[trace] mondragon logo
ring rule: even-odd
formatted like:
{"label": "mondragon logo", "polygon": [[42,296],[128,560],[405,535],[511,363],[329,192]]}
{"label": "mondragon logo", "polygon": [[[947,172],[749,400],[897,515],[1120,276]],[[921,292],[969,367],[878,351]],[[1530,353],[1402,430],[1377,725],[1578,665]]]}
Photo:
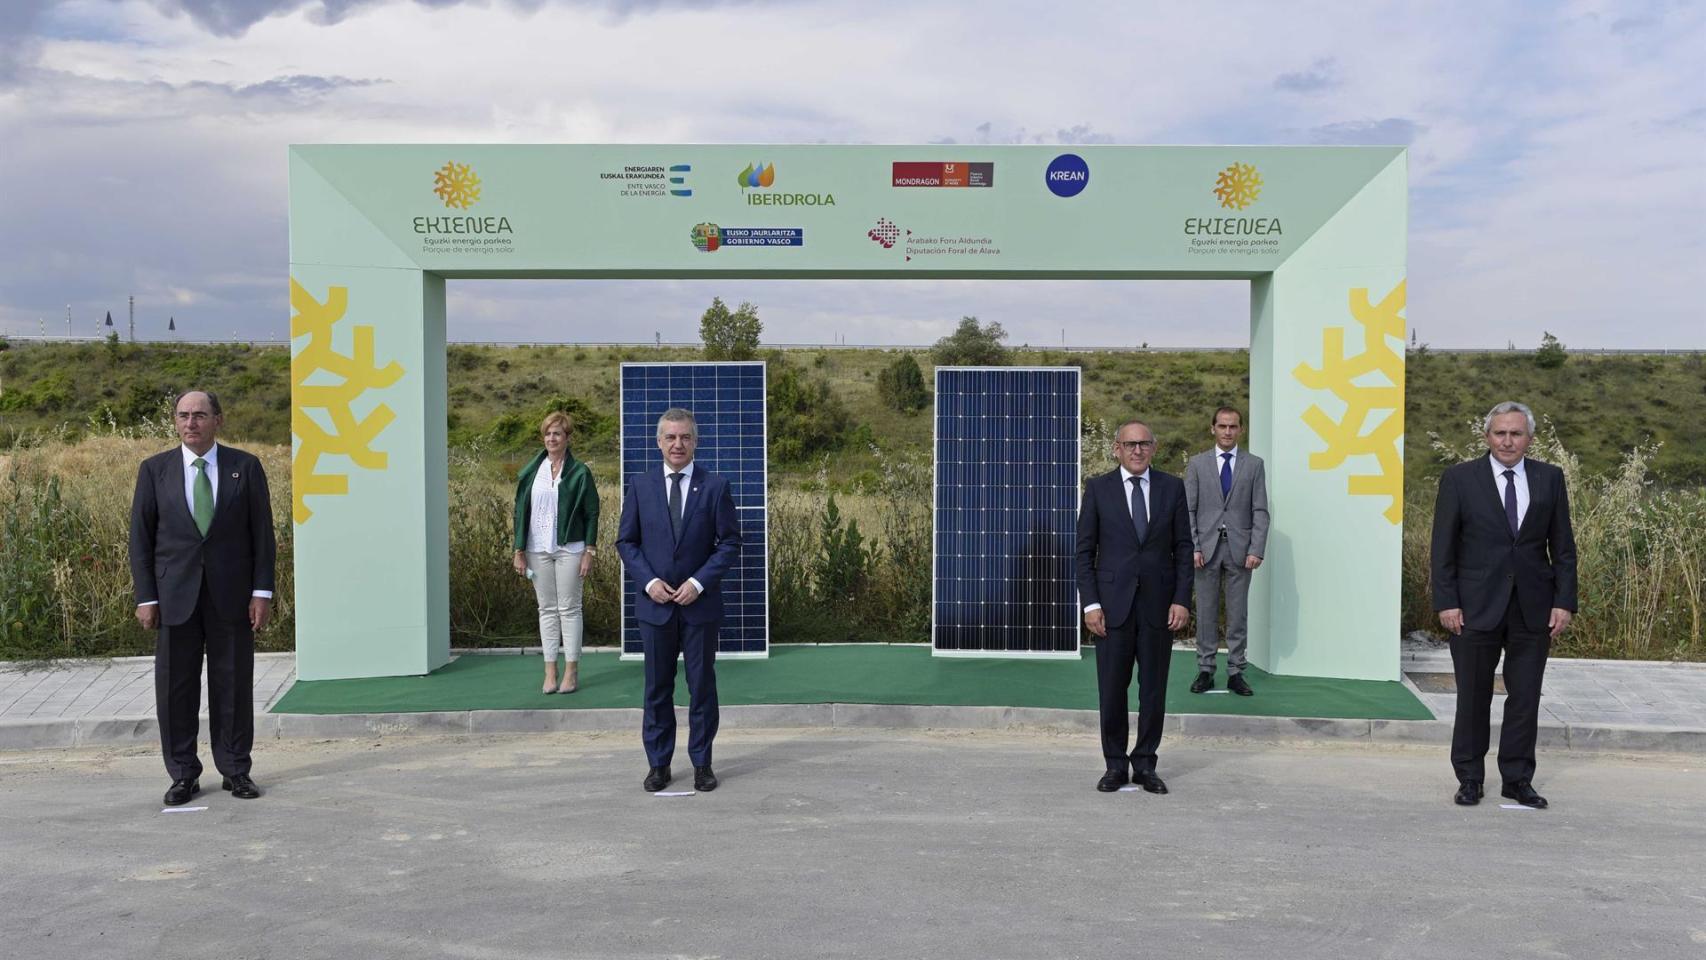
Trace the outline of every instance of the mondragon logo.
{"label": "mondragon logo", "polygon": [[1244,209],[1256,202],[1260,195],[1264,183],[1258,171],[1253,165],[1235,162],[1218,174],[1214,191],[1222,208]]}
{"label": "mondragon logo", "polygon": [[481,199],[481,181],[469,164],[461,164],[451,161],[434,173],[434,193],[441,198],[447,208],[468,209]]}
{"label": "mondragon logo", "polygon": [[[374,359],[374,328],[370,325],[355,325],[352,330],[352,350],[347,356],[333,349],[334,325],[343,319],[348,305],[348,287],[330,285],[324,302],[319,301],[294,278],[290,279],[290,301],[295,312],[291,319],[291,337],[309,337],[307,344],[291,360],[292,400],[291,426],[298,442],[292,465],[293,522],[304,524],[313,514],[305,501],[308,496],[348,495],[348,474],[316,472],[322,455],[342,455],[354,466],[369,470],[386,470],[388,454],[371,449],[376,438],[396,418],[393,409],[380,402],[358,421],[353,408],[367,390],[387,387],[397,382],[405,372],[395,361],[379,368]],[[311,409],[323,410],[333,429],[326,430],[306,412]]]}
{"label": "mondragon logo", "polygon": [[1363,352],[1345,356],[1345,327],[1324,327],[1322,361],[1319,369],[1300,363],[1293,371],[1294,378],[1307,389],[1332,393],[1346,407],[1342,419],[1336,422],[1318,405],[1311,405],[1301,417],[1326,445],[1326,449],[1308,454],[1308,467],[1315,472],[1341,467],[1350,456],[1373,456],[1379,470],[1371,474],[1351,474],[1346,481],[1349,495],[1385,497],[1389,501],[1383,515],[1393,524],[1401,523],[1403,503],[1404,366],[1403,345],[1406,284],[1401,280],[1378,304],[1370,302],[1368,288],[1351,288],[1347,302],[1353,319],[1362,327]]}

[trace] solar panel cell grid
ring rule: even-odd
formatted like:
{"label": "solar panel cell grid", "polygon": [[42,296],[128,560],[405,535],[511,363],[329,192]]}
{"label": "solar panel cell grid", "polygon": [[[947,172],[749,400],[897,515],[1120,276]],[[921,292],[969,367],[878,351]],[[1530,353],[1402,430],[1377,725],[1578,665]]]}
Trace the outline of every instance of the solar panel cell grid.
{"label": "solar panel cell grid", "polygon": [[[624,478],[642,470],[662,470],[663,458],[656,444],[656,426],[661,413],[674,406],[694,412],[699,434],[694,463],[727,478],[740,520],[743,540],[740,558],[722,582],[725,614],[719,638],[719,654],[765,656],[768,648],[767,570],[765,365],[761,362],[691,363],[623,364],[620,371],[621,471]],[[636,585],[624,575],[622,613],[623,657],[644,656],[633,610]]]}
{"label": "solar panel cell grid", "polygon": [[999,656],[1068,656],[1078,652],[1079,633],[1074,561],[1076,511],[1080,485],[1079,451],[1080,385],[1077,368],[943,368],[936,369],[936,457],[933,643],[936,653]]}

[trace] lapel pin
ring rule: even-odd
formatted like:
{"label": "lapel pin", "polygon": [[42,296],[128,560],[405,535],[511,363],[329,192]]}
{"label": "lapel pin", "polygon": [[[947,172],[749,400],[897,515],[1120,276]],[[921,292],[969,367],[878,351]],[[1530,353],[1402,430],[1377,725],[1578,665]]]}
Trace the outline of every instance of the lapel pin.
{"label": "lapel pin", "polygon": [[233,472],[230,478],[234,480],[239,479],[239,473]]}

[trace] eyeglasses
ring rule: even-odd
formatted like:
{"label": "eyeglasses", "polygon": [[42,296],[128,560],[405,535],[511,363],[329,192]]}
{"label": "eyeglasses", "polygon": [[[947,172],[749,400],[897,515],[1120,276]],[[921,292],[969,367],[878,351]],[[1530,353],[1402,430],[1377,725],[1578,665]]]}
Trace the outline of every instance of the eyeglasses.
{"label": "eyeglasses", "polygon": [[179,411],[175,413],[176,419],[181,422],[190,422],[201,423],[210,420],[213,414],[201,411]]}
{"label": "eyeglasses", "polygon": [[1156,445],[1156,441],[1152,440],[1136,440],[1132,441],[1116,441],[1116,446],[1128,452],[1140,449],[1147,450],[1153,449]]}

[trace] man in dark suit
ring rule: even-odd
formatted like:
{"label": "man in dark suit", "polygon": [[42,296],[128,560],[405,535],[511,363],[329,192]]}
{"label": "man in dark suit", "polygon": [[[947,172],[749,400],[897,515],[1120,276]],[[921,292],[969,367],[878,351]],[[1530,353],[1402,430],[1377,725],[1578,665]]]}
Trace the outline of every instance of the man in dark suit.
{"label": "man in dark suit", "polygon": [[250,774],[253,725],[254,632],[263,628],[270,617],[276,549],[269,489],[260,461],[249,453],[215,442],[224,420],[215,395],[197,390],[177,397],[173,420],[182,446],[147,458],[141,465],[132,504],[129,555],[139,622],[146,629],[157,629],[156,670],[157,713],[165,764],[173,782],[163,798],[166,805],[184,805],[198,792],[202,766],[196,751],[203,651],[207,660],[210,740],[215,766],[222,775],[222,788],[245,800],[261,795]]}
{"label": "man in dark suit", "polygon": [[690,411],[672,407],[659,418],[657,441],[665,462],[662,471],[646,471],[629,477],[615,546],[636,586],[635,612],[645,649],[643,740],[650,767],[642,786],[649,792],[659,792],[671,782],[670,764],[676,742],[674,695],[677,657],[684,659],[689,696],[689,755],[695,770],[694,789],[707,793],[719,785],[712,768],[712,744],[720,721],[714,665],[723,610],[720,582],[739,556],[741,541],[739,523],[728,481],[692,463],[697,440],[696,423]]}
{"label": "man in dark suit", "polygon": [[1458,805],[1476,805],[1482,797],[1494,672],[1502,651],[1507,698],[1498,756],[1503,796],[1535,809],[1548,806],[1532,785],[1542,677],[1551,642],[1565,631],[1577,606],[1576,555],[1564,474],[1558,467],[1525,457],[1536,427],[1531,410],[1521,403],[1505,402],[1491,408],[1483,434],[1490,454],[1450,467],[1442,474],[1435,509],[1431,551],[1433,603],[1443,627],[1450,632],[1458,700],[1450,758],[1460,785],[1454,799]]}
{"label": "man in dark suit", "polygon": [[[1112,453],[1121,466],[1086,483],[1077,528],[1077,580],[1086,626],[1096,638],[1101,737],[1106,770],[1096,789],[1112,793],[1128,782],[1136,782],[1147,792],[1163,794],[1169,791],[1155,770],[1164,717],[1172,634],[1188,623],[1193,545],[1184,490],[1179,478],[1150,468],[1156,440],[1147,425],[1134,419],[1118,427]],[[1135,746],[1127,756],[1129,720],[1128,691],[1135,661],[1139,677],[1139,724]]]}

